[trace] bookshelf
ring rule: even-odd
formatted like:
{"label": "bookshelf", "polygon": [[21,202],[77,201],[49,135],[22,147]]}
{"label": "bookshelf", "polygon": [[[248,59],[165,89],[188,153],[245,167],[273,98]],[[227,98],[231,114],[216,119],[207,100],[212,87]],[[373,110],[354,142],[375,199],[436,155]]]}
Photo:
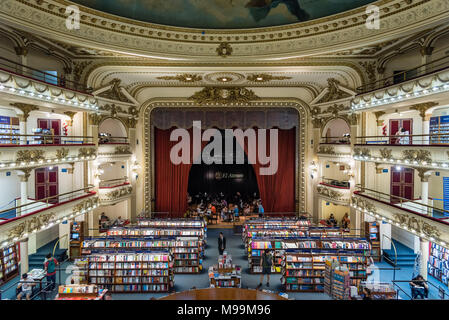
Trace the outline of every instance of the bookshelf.
{"label": "bookshelf", "polygon": [[107,236],[117,236],[136,237],[140,237],[140,238],[149,236],[154,237],[197,237],[204,242],[205,234],[204,229],[199,228],[197,229],[190,229],[168,228],[164,229],[160,228],[156,228],[134,227],[130,226],[128,227],[117,227],[112,228],[107,231]]}
{"label": "bookshelf", "polygon": [[81,255],[81,245],[83,241],[84,237],[84,222],[80,222],[74,221],[70,223],[70,257],[77,257]]}
{"label": "bookshelf", "polygon": [[285,287],[286,291],[311,292],[324,292],[324,284],[326,280],[326,261],[334,261],[348,270],[349,279],[349,283],[356,286],[362,281],[366,280],[367,257],[361,252],[352,253],[340,252],[321,252],[319,251],[310,253],[294,251],[285,253],[282,265],[282,278],[281,280]]}
{"label": "bookshelf", "polygon": [[19,252],[17,243],[16,244],[0,249],[1,266],[0,273],[0,284],[4,283],[10,280],[19,274],[18,262],[19,262],[18,252]]}
{"label": "bookshelf", "polygon": [[207,226],[204,220],[188,220],[182,219],[170,220],[148,219],[144,219],[140,218],[142,219],[138,219],[137,224],[139,226],[150,228],[168,228],[188,229],[190,228],[199,229],[203,228],[206,232]]}
{"label": "bookshelf", "polygon": [[95,285],[62,285],[58,287],[58,293],[54,300],[102,300],[108,291],[107,289],[100,289]]}
{"label": "bookshelf", "polygon": [[166,249],[173,255],[174,261],[174,269],[175,273],[199,273],[202,269],[202,262],[201,253],[202,249],[201,244],[197,237],[191,238],[178,238],[138,239],[116,238],[95,238],[85,239],[82,244],[82,254],[91,254],[92,252],[122,250],[157,250]]}
{"label": "bookshelf", "polygon": [[295,239],[276,239],[269,238],[265,239],[252,239],[248,247],[248,259],[251,273],[262,273],[262,268],[260,265],[260,261],[262,254],[265,249],[269,249],[272,251],[274,258],[274,263],[272,267],[272,273],[281,273],[281,264],[283,259],[283,255],[286,249],[309,249],[318,248],[319,244],[318,240],[314,239],[301,238]]}
{"label": "bookshelf", "polygon": [[444,115],[446,116],[432,117],[430,118],[430,122],[429,131],[430,135],[435,134],[445,134],[442,136],[431,136],[430,139],[430,143],[433,144],[448,144],[449,142],[449,115]]}
{"label": "bookshelf", "polygon": [[88,283],[97,285],[100,289],[106,289],[111,292],[118,293],[134,293],[157,292],[168,292],[174,285],[173,259],[168,251],[162,252],[129,252],[111,253],[93,254],[86,257],[87,261],[87,273]]}
{"label": "bookshelf", "polygon": [[435,243],[431,242],[430,245],[430,251],[428,263],[428,274],[432,276],[438,280],[442,282],[447,286],[449,286],[448,282],[449,278],[449,249],[441,246]]}
{"label": "bookshelf", "polygon": [[292,251],[295,250],[307,251],[311,252],[313,250],[322,252],[327,251],[336,251],[359,252],[366,256],[370,249],[370,245],[365,238],[314,238],[300,237],[295,239],[289,238],[290,239],[256,238],[251,239],[248,245],[248,259],[250,271],[253,273],[259,273],[262,271],[260,265],[260,258],[263,250],[268,249],[272,250],[274,255],[274,264],[272,267],[272,272],[277,273],[281,272],[281,265],[284,252],[288,250]]}
{"label": "bookshelf", "polygon": [[377,222],[365,222],[365,234],[368,241],[370,242],[371,246],[371,255],[374,261],[380,262],[381,260],[381,252],[380,231],[380,224]]}
{"label": "bookshelf", "polygon": [[218,264],[209,267],[209,277],[210,287],[219,288],[241,288],[241,267],[236,265],[232,263],[232,257],[225,250],[222,256],[221,254],[218,259]]}
{"label": "bookshelf", "polygon": [[337,261],[333,260],[326,260],[325,263],[324,291],[326,293],[334,299],[339,300],[348,300],[350,295],[350,279],[349,272],[347,268],[339,265]]}
{"label": "bookshelf", "polygon": [[[19,144],[19,138],[16,136],[10,136],[12,135],[16,135],[20,134],[19,118],[14,117],[0,116],[0,144]],[[2,135],[5,134],[7,135]]]}

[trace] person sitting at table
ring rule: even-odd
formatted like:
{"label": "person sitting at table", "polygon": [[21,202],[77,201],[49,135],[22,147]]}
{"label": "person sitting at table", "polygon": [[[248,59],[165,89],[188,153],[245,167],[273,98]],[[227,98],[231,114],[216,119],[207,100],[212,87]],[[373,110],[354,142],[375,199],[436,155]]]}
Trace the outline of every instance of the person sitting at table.
{"label": "person sitting at table", "polygon": [[412,299],[416,299],[419,295],[422,299],[427,298],[428,298],[428,286],[422,275],[417,275],[416,277],[412,279],[409,283],[411,288],[412,298]]}
{"label": "person sitting at table", "polygon": [[21,299],[24,295],[26,298],[26,300],[30,300],[31,298],[32,293],[32,289],[35,284],[30,282],[29,278],[28,280],[28,275],[29,274],[25,273],[22,276],[22,278],[19,282],[17,288],[17,289],[21,291],[17,294],[17,300],[21,300]]}
{"label": "person sitting at table", "polygon": [[105,214],[105,212],[102,212],[100,217],[100,221],[101,229],[107,229],[109,224],[110,219]]}
{"label": "person sitting at table", "polygon": [[335,227],[337,224],[337,220],[335,218],[333,213],[331,213],[329,219],[327,220],[327,224],[333,227]]}
{"label": "person sitting at table", "polygon": [[121,216],[120,216],[114,221],[113,226],[117,226],[119,227],[123,226],[124,222],[125,221],[121,219]]}

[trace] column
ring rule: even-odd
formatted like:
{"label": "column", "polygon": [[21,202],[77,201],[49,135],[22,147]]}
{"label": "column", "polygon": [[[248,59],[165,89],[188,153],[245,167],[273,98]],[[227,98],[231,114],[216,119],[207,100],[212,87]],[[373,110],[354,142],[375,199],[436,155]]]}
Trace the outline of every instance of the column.
{"label": "column", "polygon": [[21,275],[28,272],[29,266],[28,255],[29,257],[28,250],[28,237],[27,239],[20,241],[20,275]]}
{"label": "column", "polygon": [[27,144],[27,140],[25,136],[23,136],[27,134],[27,130],[26,119],[24,115],[20,115],[18,116],[19,120],[19,132],[21,136],[20,137],[20,143],[21,145],[25,145]]}
{"label": "column", "polygon": [[421,74],[424,74],[430,72],[432,67],[430,64],[432,59],[431,58],[432,53],[434,48],[429,46],[421,46],[420,51],[422,59],[422,63],[423,67],[419,70]]}
{"label": "column", "polygon": [[425,116],[423,119],[422,125],[423,127],[423,135],[427,135],[425,136],[423,136],[422,143],[427,145],[430,144],[430,135],[429,137],[430,131],[430,120],[431,114],[425,114]]}
{"label": "column", "polygon": [[[21,198],[20,196],[21,201],[20,202],[21,206],[26,205],[28,202],[28,190],[27,186],[28,184],[28,180],[33,169],[29,168],[31,169],[25,169],[18,171],[18,174],[20,178],[20,190]],[[25,207],[21,207],[20,210],[20,215],[23,215],[27,213],[27,208]]]}
{"label": "column", "polygon": [[[425,169],[419,168],[417,169],[421,182],[421,203],[425,206],[427,206],[429,202],[428,200],[429,196],[429,191],[428,180],[430,175],[430,171]],[[432,216],[432,210],[429,210],[429,208],[425,207],[422,208],[422,213],[427,215]]]}
{"label": "column", "polygon": [[422,238],[420,238],[420,253],[419,266],[419,270],[420,276],[421,274],[426,281],[427,279],[427,264],[429,257],[429,242]]}

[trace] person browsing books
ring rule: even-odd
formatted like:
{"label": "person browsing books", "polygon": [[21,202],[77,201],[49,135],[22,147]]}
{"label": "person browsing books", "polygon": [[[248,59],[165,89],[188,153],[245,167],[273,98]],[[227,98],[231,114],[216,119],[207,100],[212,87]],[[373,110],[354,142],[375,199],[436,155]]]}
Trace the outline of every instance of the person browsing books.
{"label": "person browsing books", "polygon": [[56,266],[58,265],[58,261],[53,257],[51,253],[49,253],[46,257],[46,261],[44,264],[44,269],[46,273],[47,281],[50,285],[48,289],[51,291],[55,289],[56,275]]}
{"label": "person browsing books", "polygon": [[223,255],[223,252],[226,248],[226,239],[221,231],[218,238],[218,247],[219,255]]}
{"label": "person browsing books", "polygon": [[260,261],[260,265],[262,268],[262,273],[260,278],[260,282],[258,288],[262,287],[263,280],[265,273],[267,276],[267,287],[269,287],[269,283],[271,271],[271,269],[273,262],[273,257],[269,249],[265,249],[262,254]]}

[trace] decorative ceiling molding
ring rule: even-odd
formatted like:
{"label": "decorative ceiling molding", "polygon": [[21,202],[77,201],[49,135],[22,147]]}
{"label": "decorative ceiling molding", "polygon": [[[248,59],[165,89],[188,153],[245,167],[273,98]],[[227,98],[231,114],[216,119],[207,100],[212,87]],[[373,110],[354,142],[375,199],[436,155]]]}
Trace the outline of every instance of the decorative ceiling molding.
{"label": "decorative ceiling molding", "polygon": [[188,100],[192,100],[199,105],[209,104],[210,103],[227,105],[237,103],[246,103],[260,99],[253,91],[245,88],[239,87],[207,87],[195,93],[195,94],[188,98]]}
{"label": "decorative ceiling molding", "polygon": [[196,74],[191,74],[188,73],[184,74],[180,74],[173,76],[161,76],[156,78],[162,80],[168,80],[166,81],[173,80],[178,81],[182,83],[191,83],[200,81],[204,78],[200,75]]}
{"label": "decorative ceiling molding", "polygon": [[122,18],[81,7],[81,28],[75,31],[65,28],[65,8],[73,3],[63,0],[41,0],[37,1],[17,0],[1,0],[0,13],[5,21],[26,30],[33,30],[38,26],[41,34],[57,41],[70,38],[73,45],[86,46],[93,42],[104,50],[120,51],[121,53],[136,54],[161,58],[203,59],[216,60],[226,56],[228,61],[250,57],[289,57],[321,54],[358,47],[362,47],[374,42],[385,41],[386,36],[391,37],[392,29],[398,37],[421,30],[424,26],[443,22],[449,15],[449,3],[445,0],[380,0],[374,3],[380,8],[382,28],[378,30],[366,28],[365,23],[367,16],[363,7],[327,17],[310,21],[277,27],[231,30],[205,30],[163,26]]}

